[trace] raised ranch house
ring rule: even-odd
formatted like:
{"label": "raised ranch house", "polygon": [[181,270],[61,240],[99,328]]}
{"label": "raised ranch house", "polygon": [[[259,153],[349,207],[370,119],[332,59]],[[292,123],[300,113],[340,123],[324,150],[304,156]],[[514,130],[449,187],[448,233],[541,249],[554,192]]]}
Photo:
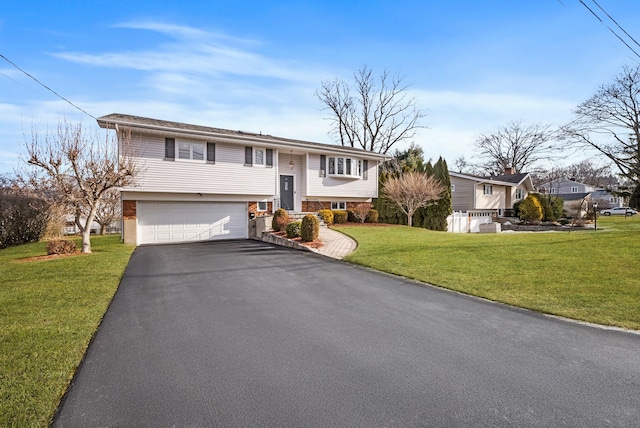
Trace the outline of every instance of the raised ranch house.
{"label": "raised ranch house", "polygon": [[514,203],[527,197],[530,192],[534,191],[532,179],[528,173],[513,173],[513,169],[507,169],[504,175],[483,177],[449,171],[452,188],[452,210],[462,212],[479,212],[490,213],[495,217],[510,216]]}
{"label": "raised ranch house", "polygon": [[384,155],[353,148],[288,139],[253,133],[242,132],[120,114],[111,114],[97,119],[99,126],[116,130],[121,150],[126,137],[130,135],[131,151],[138,160],[141,171],[134,186],[122,189],[123,236],[124,242],[138,245],[145,244],[224,239],[248,238],[250,217],[271,213],[280,207],[293,212],[312,212],[322,209],[345,209],[357,203],[369,202],[378,195],[378,163],[385,159]]}
{"label": "raised ranch house", "polygon": [[577,217],[583,217],[593,202],[597,202],[601,209],[620,207],[624,206],[625,200],[605,189],[578,182],[574,180],[564,178],[540,184],[539,189],[541,193],[554,195],[562,198],[564,202],[564,208],[568,216]]}

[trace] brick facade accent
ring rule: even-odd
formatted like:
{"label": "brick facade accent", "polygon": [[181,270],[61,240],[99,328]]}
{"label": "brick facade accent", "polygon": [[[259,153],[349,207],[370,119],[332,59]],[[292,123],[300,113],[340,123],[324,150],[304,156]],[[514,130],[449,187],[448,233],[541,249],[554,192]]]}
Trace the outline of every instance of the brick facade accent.
{"label": "brick facade accent", "polygon": [[[302,201],[302,212],[316,212],[322,209],[331,209],[331,201]],[[349,210],[354,209],[358,205],[364,202],[346,202],[346,209]]]}
{"label": "brick facade accent", "polygon": [[123,208],[123,219],[127,220],[130,219],[135,219],[137,218],[136,207],[136,201],[134,200],[124,200],[122,210]]}
{"label": "brick facade accent", "polygon": [[273,213],[273,203],[271,202],[267,202],[267,211],[258,211],[258,202],[249,202],[248,205],[248,212],[250,213],[254,213],[256,217],[257,216],[261,216],[270,215]]}

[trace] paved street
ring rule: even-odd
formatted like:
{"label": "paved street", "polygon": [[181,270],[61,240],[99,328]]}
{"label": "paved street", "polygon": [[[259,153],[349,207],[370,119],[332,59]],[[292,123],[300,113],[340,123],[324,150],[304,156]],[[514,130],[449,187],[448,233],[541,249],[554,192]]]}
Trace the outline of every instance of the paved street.
{"label": "paved street", "polygon": [[640,335],[580,325],[410,282],[309,253],[281,248],[255,241],[231,241],[137,248],[120,287],[58,413],[53,426],[70,427],[118,426],[152,427],[223,426],[353,427],[403,426],[573,426],[577,427],[640,426]]}

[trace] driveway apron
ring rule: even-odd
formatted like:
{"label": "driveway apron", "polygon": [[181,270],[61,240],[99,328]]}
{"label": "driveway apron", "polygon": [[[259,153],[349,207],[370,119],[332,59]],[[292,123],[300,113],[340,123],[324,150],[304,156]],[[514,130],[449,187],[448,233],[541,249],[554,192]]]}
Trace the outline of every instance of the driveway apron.
{"label": "driveway apron", "polygon": [[244,240],[177,245],[138,247],[134,253],[117,293],[53,421],[55,427],[276,426],[287,427],[372,426],[640,426],[640,335],[591,327],[497,304],[405,280],[313,254]]}

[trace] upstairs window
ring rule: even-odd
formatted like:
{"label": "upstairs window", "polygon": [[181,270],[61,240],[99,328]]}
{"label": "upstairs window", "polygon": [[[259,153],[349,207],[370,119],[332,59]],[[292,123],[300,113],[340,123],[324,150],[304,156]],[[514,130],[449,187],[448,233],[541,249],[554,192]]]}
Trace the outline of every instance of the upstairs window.
{"label": "upstairs window", "polygon": [[483,185],[483,191],[484,195],[491,195],[493,194],[492,189],[492,185]]}
{"label": "upstairs window", "polygon": [[245,146],[245,166],[262,166],[273,167],[273,149],[264,148],[258,147]]}
{"label": "upstairs window", "polygon": [[455,186],[456,188],[455,184],[451,184],[451,191],[452,193],[455,192]]}
{"label": "upstairs window", "polygon": [[517,190],[516,188],[515,196],[516,200],[524,199],[524,189],[522,189],[518,188]]}
{"label": "upstairs window", "polygon": [[334,176],[350,178],[362,178],[362,161],[356,159],[344,157],[328,157],[328,176]]}
{"label": "upstairs window", "polygon": [[254,149],[254,165],[264,165],[265,161],[264,160],[264,149],[259,148],[256,149]]}
{"label": "upstairs window", "polygon": [[181,141],[177,141],[175,144],[177,147],[177,159],[181,160],[204,161],[205,159],[205,144],[201,143],[197,143]]}
{"label": "upstairs window", "polygon": [[571,193],[578,193],[578,187],[571,187]]}

